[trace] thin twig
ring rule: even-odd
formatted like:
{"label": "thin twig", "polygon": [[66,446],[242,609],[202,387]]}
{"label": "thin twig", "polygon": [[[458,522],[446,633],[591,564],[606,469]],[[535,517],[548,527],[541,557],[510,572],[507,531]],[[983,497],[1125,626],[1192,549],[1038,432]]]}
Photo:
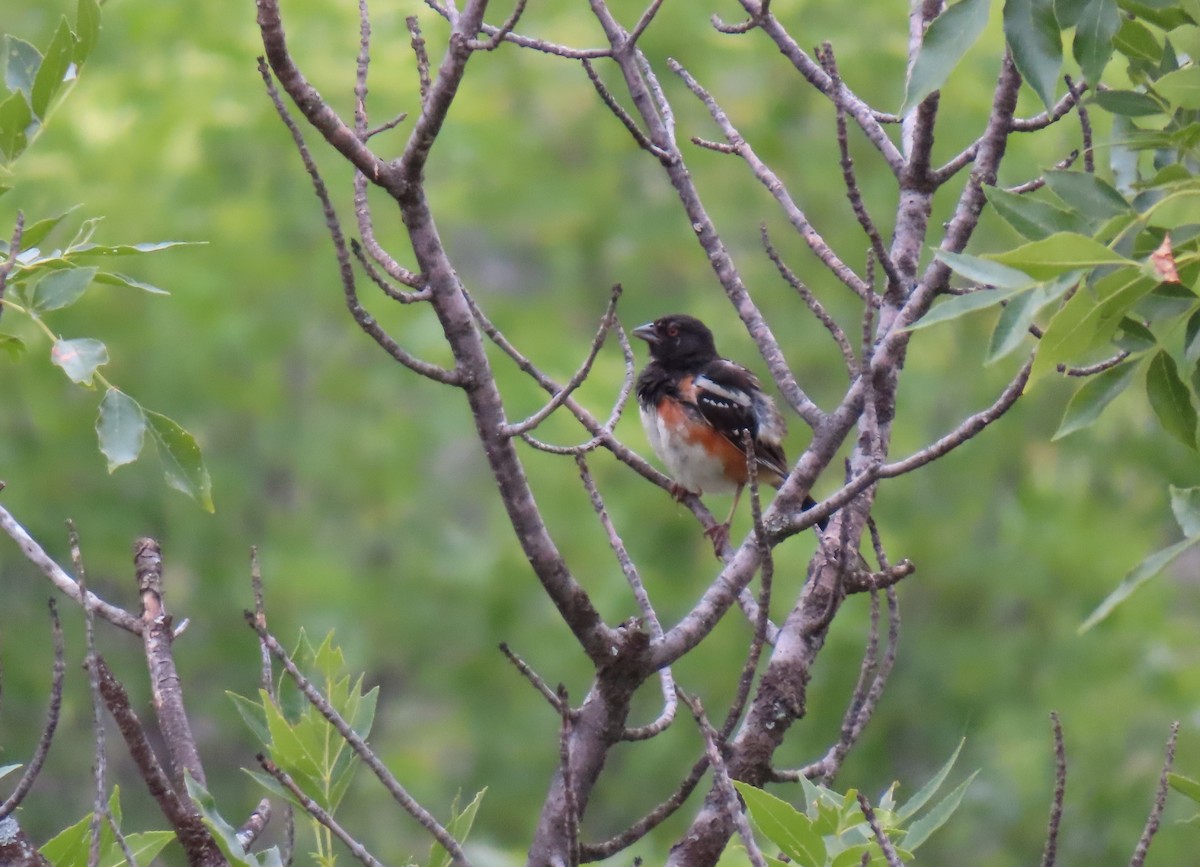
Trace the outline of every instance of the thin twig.
{"label": "thin twig", "polygon": [[836,136],[839,148],[843,180],[847,195],[858,222],[869,240],[875,256],[883,268],[889,282],[889,289],[898,290],[903,282],[883,242],[882,236],[866,208],[858,184],[849,148],[845,106],[843,102],[843,90],[831,42],[824,42],[817,55],[831,80],[836,114]]}
{"label": "thin twig", "polygon": [[382,863],[375,858],[359,841],[352,836],[326,811],[312,799],[299,787],[291,776],[260,752],[256,758],[263,770],[286,788],[299,803],[301,808],[342,842],[356,859],[367,867],[383,867]]}
{"label": "thin twig", "polygon": [[581,859],[587,861],[603,860],[631,846],[676,812],[692,793],[709,766],[708,755],[703,755],[693,766],[677,788],[669,797],[624,831],[607,840],[597,844],[582,844],[581,849]]}
{"label": "thin twig", "polygon": [[355,753],[375,775],[398,804],[436,839],[450,855],[454,864],[466,867],[468,862],[459,842],[423,807],[410,795],[386,767],[375,753],[300,671],[288,653],[271,633],[257,624],[252,612],[244,612],[245,618],[310,703],[329,721]]}
{"label": "thin twig", "polygon": [[1065,75],[1065,81],[1068,92],[1075,100],[1077,107],[1077,113],[1080,124],[1083,149],[1084,171],[1089,174],[1094,174],[1095,166],[1092,128],[1087,107],[1081,100],[1082,89],[1072,80],[1071,75]]}
{"label": "thin twig", "polygon": [[238,830],[236,836],[244,852],[249,852],[254,843],[265,829],[270,820],[272,813],[270,799],[263,798]]}
{"label": "thin twig", "polygon": [[[640,575],[612,521],[583,455],[577,455],[575,459],[583,484],[620,567],[638,603],[653,640],[660,640],[663,635],[663,629]],[[659,673],[664,700],[663,710],[655,720],[643,726],[626,729],[621,740],[631,741],[649,739],[667,729],[674,720],[677,706],[674,682],[670,667],[664,667]]]}
{"label": "thin twig", "polygon": [[[828,312],[808,287],[784,262],[771,242],[766,224],[760,225],[760,235],[767,255],[775,265],[782,278],[796,291],[812,313],[825,327],[841,351],[848,374],[852,379],[858,365],[852,349],[844,331]],[[867,308],[874,307],[868,303]]]}
{"label": "thin twig", "polygon": [[[96,657],[94,614],[85,601],[84,607],[85,629],[85,658],[84,667],[88,674],[90,699],[91,703],[95,763],[93,769],[94,780],[93,807],[89,828],[88,867],[95,867],[99,864],[101,824],[104,816],[108,814],[106,792],[106,769],[107,757],[104,726],[101,714],[102,698],[100,694],[99,680],[94,661]],[[86,572],[83,561],[78,533],[73,521],[67,520],[69,546],[73,565],[82,596],[86,600]]]}
{"label": "thin twig", "polygon": [[865,794],[858,792],[858,801],[864,815],[883,853],[889,867],[903,867],[903,862],[891,841],[879,823],[878,819]]}
{"label": "thin twig", "polygon": [[586,73],[596,91],[608,109],[625,127],[634,139],[638,146],[661,159],[666,156],[665,152],[650,140],[633,119],[617,101],[611,92],[601,79],[590,60],[584,57],[581,62]]}
{"label": "thin twig", "polygon": [[284,105],[271,76],[271,70],[260,57],[259,70],[268,94],[281,120],[287,128],[309,176],[326,218],[326,226],[334,246],[347,307],[358,326],[395,360],[419,375],[444,384],[462,385],[462,375],[455,370],[448,370],[437,365],[420,359],[403,349],[380,325],[362,305],[359,299],[352,265],[340,223],[323,179],[297,125]]}
{"label": "thin twig", "polygon": [[24,215],[22,211],[17,211],[14,229],[8,249],[7,255],[4,261],[0,263],[0,315],[2,315],[5,307],[3,302],[10,274],[16,264],[24,229]]}
{"label": "thin twig", "polygon": [[1046,842],[1040,867],[1054,867],[1056,859],[1058,838],[1064,806],[1067,767],[1062,726],[1058,714],[1051,712],[1055,754],[1055,784],[1048,822]]}
{"label": "thin twig", "polygon": [[557,713],[561,714],[562,710],[556,693],[525,661],[512,650],[506,642],[499,643],[499,649],[514,666],[534,687],[547,700]]}
{"label": "thin twig", "polygon": [[1130,351],[1123,349],[1106,359],[1091,365],[1076,367],[1070,367],[1060,363],[1057,367],[1058,372],[1071,377],[1089,377],[1106,371],[1122,363],[1130,355]]}
{"label": "thin twig", "polygon": [[60,716],[65,674],[65,654],[63,633],[55,601],[51,598],[49,605],[54,652],[54,661],[49,704],[45,723],[33,754],[12,792],[0,806],[0,820],[7,818],[22,802],[38,777],[50,749]]}
{"label": "thin twig", "polygon": [[482,41],[472,39],[467,41],[467,45],[471,50],[480,51],[493,51],[501,44],[517,25],[526,7],[526,0],[517,0],[513,11],[500,27],[495,29],[487,40]]}
{"label": "thin twig", "polygon": [[863,280],[841,260],[811,223],[797,203],[793,200],[784,183],[759,157],[733,124],[714,98],[682,65],[672,58],[667,61],[668,68],[675,73],[704,105],[727,139],[763,186],[772,194],[790,222],[816,256],[834,276],[865,300],[871,293]]}
{"label": "thin twig", "polygon": [[[1043,187],[1046,183],[1044,175],[1021,184],[1006,188],[1006,192],[1017,194],[1024,194],[1035,191]],[[1066,157],[1054,165],[1054,170],[1064,170],[1069,168],[1079,157],[1079,151],[1076,149],[1070,152]]]}
{"label": "thin twig", "polygon": [[747,856],[754,867],[766,867],[766,860],[754,837],[741,800],[734,786],[722,755],[719,735],[706,718],[701,702],[679,690],[679,698],[691,711],[705,741],[706,754],[714,775],[714,787],[723,800],[723,807],[745,844]]}
{"label": "thin twig", "polygon": [[1176,744],[1180,723],[1177,721],[1172,724],[1166,747],[1164,763],[1160,776],[1154,803],[1142,833],[1137,843],[1129,867],[1143,867],[1151,842],[1159,827],[1167,798],[1169,782],[1168,778],[1174,761]]}
{"label": "thin twig", "polygon": [[566,401],[569,396],[585,381],[600,350],[611,328],[616,322],[615,312],[617,303],[622,291],[621,283],[613,286],[608,305],[602,317],[588,353],[580,367],[559,392],[552,397],[544,406],[523,421],[506,426],[502,432],[503,436],[517,436],[530,432],[538,426]]}
{"label": "thin twig", "polygon": [[124,834],[118,825],[110,810],[106,809],[104,812],[104,817],[111,833],[112,833],[117,844],[121,851],[126,863],[131,867],[138,867],[138,863],[134,854]]}
{"label": "thin twig", "polygon": [[431,84],[430,73],[430,65],[426,47],[426,43],[420,29],[418,16],[406,16],[406,23],[411,39],[410,43],[415,57],[419,79],[419,92],[422,105],[426,102]]}

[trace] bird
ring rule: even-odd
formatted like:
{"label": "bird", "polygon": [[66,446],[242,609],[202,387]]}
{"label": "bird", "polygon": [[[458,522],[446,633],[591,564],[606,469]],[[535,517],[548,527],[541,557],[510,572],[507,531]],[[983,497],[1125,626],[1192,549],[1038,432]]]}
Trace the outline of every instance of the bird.
{"label": "bird", "polygon": [[741,493],[749,481],[746,436],[752,441],[757,479],[778,489],[790,472],[782,443],[787,431],[783,417],[752,371],[718,354],[711,330],[700,319],[684,314],[670,314],[633,329],[632,334],[649,344],[650,361],[637,377],[636,392],[641,419],[651,446],[673,479],[671,493],[680,501],[688,494],[732,491],[735,497],[727,521],[707,531],[718,553],[724,546]]}

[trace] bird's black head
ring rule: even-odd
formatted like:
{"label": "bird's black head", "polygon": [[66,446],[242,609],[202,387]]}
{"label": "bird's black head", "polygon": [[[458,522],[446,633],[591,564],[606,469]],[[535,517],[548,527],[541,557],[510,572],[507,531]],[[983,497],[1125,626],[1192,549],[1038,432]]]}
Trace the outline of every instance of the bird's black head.
{"label": "bird's black head", "polygon": [[674,314],[663,317],[634,329],[632,334],[648,342],[652,359],[665,366],[686,368],[712,361],[718,357],[712,333],[699,319],[683,314]]}

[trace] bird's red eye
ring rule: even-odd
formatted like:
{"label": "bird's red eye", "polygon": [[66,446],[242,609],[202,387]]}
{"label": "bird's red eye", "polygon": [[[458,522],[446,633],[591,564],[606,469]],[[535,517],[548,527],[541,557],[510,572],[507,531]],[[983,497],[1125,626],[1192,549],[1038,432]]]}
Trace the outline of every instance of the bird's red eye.
{"label": "bird's red eye", "polygon": [[678,335],[678,326],[672,325],[667,328],[669,336],[674,337]]}

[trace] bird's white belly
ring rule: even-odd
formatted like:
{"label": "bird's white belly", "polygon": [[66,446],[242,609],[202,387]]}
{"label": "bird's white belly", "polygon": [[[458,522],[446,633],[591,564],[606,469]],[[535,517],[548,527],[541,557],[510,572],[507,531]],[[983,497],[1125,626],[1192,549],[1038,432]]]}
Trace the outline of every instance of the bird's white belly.
{"label": "bird's white belly", "polygon": [[675,430],[669,430],[666,422],[655,412],[640,407],[641,419],[652,448],[666,467],[668,473],[676,483],[694,493],[709,492],[733,492],[737,486],[725,478],[722,463],[707,453],[701,443],[688,440]]}

